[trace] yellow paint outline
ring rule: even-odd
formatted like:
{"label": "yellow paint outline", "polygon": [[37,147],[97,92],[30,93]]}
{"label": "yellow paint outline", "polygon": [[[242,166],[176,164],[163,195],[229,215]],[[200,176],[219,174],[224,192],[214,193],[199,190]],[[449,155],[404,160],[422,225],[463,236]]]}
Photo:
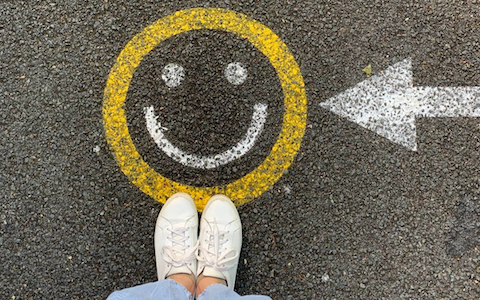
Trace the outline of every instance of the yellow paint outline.
{"label": "yellow paint outline", "polygon": [[[179,11],[156,21],[131,39],[119,55],[109,75],[104,93],[103,118],[107,141],[115,155],[118,164],[126,176],[142,191],[163,204],[168,197],[177,192],[186,192],[194,198],[198,209],[202,211],[210,196],[219,193],[227,194],[237,206],[254,199],[270,188],[283,174],[291,164],[300,146],[305,131],[307,115],[307,102],[303,79],[298,65],[285,44],[269,28],[245,15],[224,9],[212,8],[194,8]],[[247,40],[266,56],[276,71],[281,84],[284,96],[284,112],[282,128],[278,138],[269,155],[256,169],[243,177],[227,185],[212,187],[196,187],[176,182],[159,174],[144,161],[136,149],[130,136],[124,107],[128,89],[135,70],[145,56],[161,42],[166,39],[187,31],[202,29],[220,30],[232,33]]]}

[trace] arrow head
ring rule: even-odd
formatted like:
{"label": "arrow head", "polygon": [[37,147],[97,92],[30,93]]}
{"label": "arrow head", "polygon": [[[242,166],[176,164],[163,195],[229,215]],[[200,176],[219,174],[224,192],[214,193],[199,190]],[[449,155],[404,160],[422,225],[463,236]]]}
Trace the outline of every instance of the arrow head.
{"label": "arrow head", "polygon": [[418,101],[413,88],[412,63],[410,58],[397,63],[378,74],[361,82],[355,86],[319,104],[323,107],[337,114],[396,143],[404,146],[413,151],[417,150],[415,119],[415,115],[419,107]]}

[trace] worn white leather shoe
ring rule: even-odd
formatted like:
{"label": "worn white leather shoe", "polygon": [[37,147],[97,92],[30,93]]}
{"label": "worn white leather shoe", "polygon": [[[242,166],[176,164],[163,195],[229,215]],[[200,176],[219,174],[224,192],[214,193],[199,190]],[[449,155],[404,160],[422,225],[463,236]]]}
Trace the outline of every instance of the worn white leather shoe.
{"label": "worn white leather shoe", "polygon": [[156,262],[158,279],[161,280],[166,278],[171,275],[180,273],[195,274],[197,266],[196,254],[197,250],[198,216],[197,210],[193,199],[187,193],[176,193],[168,199],[162,208],[157,219],[154,238]]}
{"label": "worn white leather shoe", "polygon": [[240,218],[235,206],[227,196],[223,195],[214,195],[208,202],[202,214],[200,225],[199,245],[197,256],[198,262],[197,273],[197,277],[201,274],[226,280],[228,287],[233,290],[234,288],[238,264],[242,243],[242,230]]}

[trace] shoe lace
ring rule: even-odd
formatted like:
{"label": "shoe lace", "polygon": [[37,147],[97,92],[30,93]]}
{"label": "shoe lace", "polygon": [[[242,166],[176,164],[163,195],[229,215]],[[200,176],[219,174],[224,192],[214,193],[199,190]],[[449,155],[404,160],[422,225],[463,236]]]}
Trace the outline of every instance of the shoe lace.
{"label": "shoe lace", "polygon": [[174,267],[180,267],[184,265],[188,264],[196,259],[195,253],[197,249],[198,243],[193,248],[186,244],[186,242],[189,238],[186,233],[191,227],[180,227],[176,228],[166,228],[171,234],[166,238],[172,242],[172,246],[164,246],[162,249],[163,257],[166,262]]}
{"label": "shoe lace", "polygon": [[225,235],[229,233],[228,231],[221,231],[215,221],[212,222],[213,224],[206,220],[207,223],[210,229],[206,230],[205,244],[201,243],[199,247],[199,251],[197,255],[197,260],[203,262],[208,266],[212,267],[216,270],[221,272],[229,269],[232,267],[227,265],[227,263],[234,260],[238,257],[238,253],[233,249],[226,249],[222,251],[223,247],[222,247],[228,240]]}

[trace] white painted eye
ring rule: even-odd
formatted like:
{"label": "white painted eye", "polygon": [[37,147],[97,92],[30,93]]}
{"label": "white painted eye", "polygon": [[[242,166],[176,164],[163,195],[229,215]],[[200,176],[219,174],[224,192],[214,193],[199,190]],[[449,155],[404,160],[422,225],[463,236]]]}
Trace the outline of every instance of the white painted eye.
{"label": "white painted eye", "polygon": [[165,82],[166,85],[171,88],[179,86],[182,82],[185,76],[184,68],[182,66],[172,63],[170,63],[165,66],[162,73],[162,78]]}
{"label": "white painted eye", "polygon": [[237,62],[236,62],[228,64],[225,70],[225,76],[230,83],[234,85],[239,85],[245,82],[245,81],[247,77],[247,69],[241,64]]}

